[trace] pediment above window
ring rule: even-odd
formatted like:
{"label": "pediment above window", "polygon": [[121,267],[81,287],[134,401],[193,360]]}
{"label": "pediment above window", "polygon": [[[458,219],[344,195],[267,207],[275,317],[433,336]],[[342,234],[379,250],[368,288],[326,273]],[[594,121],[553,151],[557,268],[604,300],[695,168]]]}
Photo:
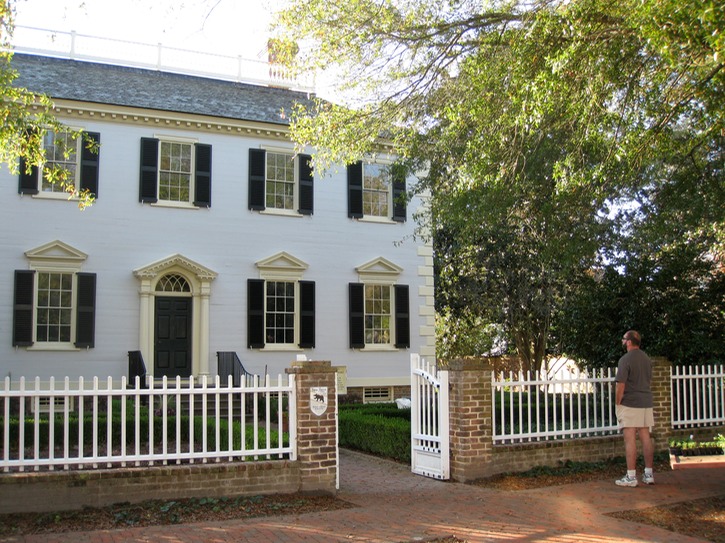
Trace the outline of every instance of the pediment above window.
{"label": "pediment above window", "polygon": [[175,254],[137,269],[133,271],[135,276],[141,278],[153,278],[171,271],[184,271],[202,281],[212,281],[218,274],[212,270],[180,254]]}
{"label": "pediment above window", "polygon": [[25,255],[32,264],[51,264],[56,265],[64,263],[71,263],[77,266],[80,263],[86,260],[89,255],[59,240],[55,240],[25,252]]}
{"label": "pediment above window", "polygon": [[267,279],[297,279],[301,278],[304,272],[308,268],[308,264],[284,251],[283,251],[255,263],[260,272],[260,278]]}
{"label": "pediment above window", "polygon": [[403,268],[382,257],[379,257],[356,268],[361,282],[395,282],[398,276],[403,272]]}

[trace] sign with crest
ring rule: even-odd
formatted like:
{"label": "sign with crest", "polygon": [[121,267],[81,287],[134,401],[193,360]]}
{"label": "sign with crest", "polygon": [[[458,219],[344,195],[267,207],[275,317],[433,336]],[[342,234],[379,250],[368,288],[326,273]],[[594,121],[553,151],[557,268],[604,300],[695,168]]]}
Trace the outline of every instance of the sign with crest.
{"label": "sign with crest", "polygon": [[310,392],[310,406],[311,410],[316,416],[320,416],[326,412],[328,405],[328,387],[311,387]]}

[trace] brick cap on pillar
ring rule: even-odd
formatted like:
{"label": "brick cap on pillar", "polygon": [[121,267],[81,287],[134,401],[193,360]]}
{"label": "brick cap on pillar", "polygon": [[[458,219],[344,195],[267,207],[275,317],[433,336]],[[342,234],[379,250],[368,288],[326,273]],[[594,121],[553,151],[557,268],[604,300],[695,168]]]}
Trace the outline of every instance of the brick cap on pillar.
{"label": "brick cap on pillar", "polygon": [[300,361],[295,363],[291,368],[286,368],[285,372],[288,374],[300,374],[323,373],[337,373],[337,368],[332,366],[330,361]]}
{"label": "brick cap on pillar", "polygon": [[672,362],[665,357],[661,357],[654,356],[650,357],[653,362],[653,365],[657,367],[670,367],[672,366]]}
{"label": "brick cap on pillar", "polygon": [[478,371],[491,370],[493,366],[490,358],[474,357],[467,357],[463,358],[459,358],[449,361],[446,368],[451,371]]}

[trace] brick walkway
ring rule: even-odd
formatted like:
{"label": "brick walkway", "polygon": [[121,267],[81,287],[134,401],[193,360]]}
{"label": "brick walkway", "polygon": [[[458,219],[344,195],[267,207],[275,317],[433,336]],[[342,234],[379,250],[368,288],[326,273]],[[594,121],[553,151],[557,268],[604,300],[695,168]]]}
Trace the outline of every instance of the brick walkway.
{"label": "brick walkway", "polygon": [[608,517],[604,513],[630,508],[643,508],[722,493],[725,488],[725,469],[705,469],[656,473],[656,485],[621,489],[608,480],[527,491],[505,492],[447,482],[435,481],[411,474],[407,466],[342,450],[339,498],[355,504],[353,509],[301,515],[220,522],[25,537],[11,540],[29,542],[107,543],[118,542],[208,543],[340,543],[345,542],[406,543],[453,535],[471,542],[526,543],[530,542],[595,543],[618,542],[697,542],[702,540]]}

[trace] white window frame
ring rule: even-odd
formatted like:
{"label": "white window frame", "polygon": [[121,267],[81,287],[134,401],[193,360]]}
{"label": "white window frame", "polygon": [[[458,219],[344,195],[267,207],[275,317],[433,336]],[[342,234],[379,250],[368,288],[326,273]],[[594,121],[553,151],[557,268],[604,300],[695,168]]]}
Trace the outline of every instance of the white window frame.
{"label": "white window frame", "polygon": [[[78,284],[78,273],[82,271],[82,264],[87,259],[87,255],[71,247],[60,242],[53,242],[37,249],[26,252],[30,269],[36,272],[34,281],[33,294],[33,321],[32,344],[25,349],[29,351],[35,350],[42,351],[76,351],[81,350],[75,346]],[[69,341],[38,341],[37,337],[38,315],[38,300],[39,278],[40,273],[60,273],[71,274],[72,278],[70,314],[71,312],[70,335]]]}
{"label": "white window frame", "polygon": [[[195,163],[196,157],[195,146],[199,140],[195,138],[186,138],[177,136],[161,135],[155,134],[154,136],[158,141],[158,155],[156,177],[156,186],[157,202],[152,203],[151,206],[162,207],[169,207],[193,209],[198,209],[194,204],[194,199],[196,180],[196,167]],[[161,198],[161,169],[162,159],[161,150],[164,143],[187,145],[191,147],[189,194],[188,200],[182,201],[167,200]]]}
{"label": "white window frame", "polygon": [[[304,216],[299,213],[299,155],[295,153],[294,149],[289,147],[263,145],[259,147],[265,151],[265,165],[264,198],[265,209],[259,211],[262,214],[279,215],[298,217]],[[287,155],[292,160],[293,178],[293,200],[291,209],[283,209],[267,206],[267,200],[268,195],[267,186],[269,180],[268,167],[268,160],[270,153]]]}
{"label": "white window frame", "polygon": [[[301,313],[300,308],[300,283],[308,266],[307,264],[285,252],[282,252],[256,263],[259,270],[259,279],[265,280],[264,289],[264,311],[265,333],[265,345],[260,351],[269,351],[301,352],[305,350],[299,347]],[[267,282],[289,282],[294,283],[294,331],[292,343],[270,343],[266,341],[267,333],[266,323],[268,314],[267,303]]]}
{"label": "white window frame", "polygon": [[[55,183],[51,191],[44,189],[46,164],[53,161],[46,160],[38,170],[37,188],[38,192],[32,197],[37,198],[63,200],[78,199]],[[78,188],[80,181],[83,138],[82,134],[78,133],[76,138],[75,163],[75,175],[67,180],[67,183],[72,183],[74,187]],[[47,149],[45,138],[52,135],[54,139],[60,134],[65,134],[70,135],[72,132],[82,130],[81,128],[68,126],[61,132],[57,132],[50,130],[47,131],[42,143],[44,154]],[[64,164],[69,164],[69,162],[64,162]]]}
{"label": "white window frame", "polygon": [[367,339],[367,287],[370,286],[380,286],[389,288],[390,300],[390,314],[389,343],[369,343],[365,341],[364,351],[395,351],[399,350],[395,346],[396,328],[395,317],[396,313],[395,300],[395,292],[394,287],[397,283],[403,269],[389,261],[381,257],[365,264],[357,268],[359,282],[363,284],[363,306],[364,310],[363,323],[363,332],[365,340]]}
{"label": "white window frame", "polygon": [[393,391],[392,387],[378,386],[371,386],[367,387],[363,387],[363,404],[380,403],[388,403],[393,401]]}

